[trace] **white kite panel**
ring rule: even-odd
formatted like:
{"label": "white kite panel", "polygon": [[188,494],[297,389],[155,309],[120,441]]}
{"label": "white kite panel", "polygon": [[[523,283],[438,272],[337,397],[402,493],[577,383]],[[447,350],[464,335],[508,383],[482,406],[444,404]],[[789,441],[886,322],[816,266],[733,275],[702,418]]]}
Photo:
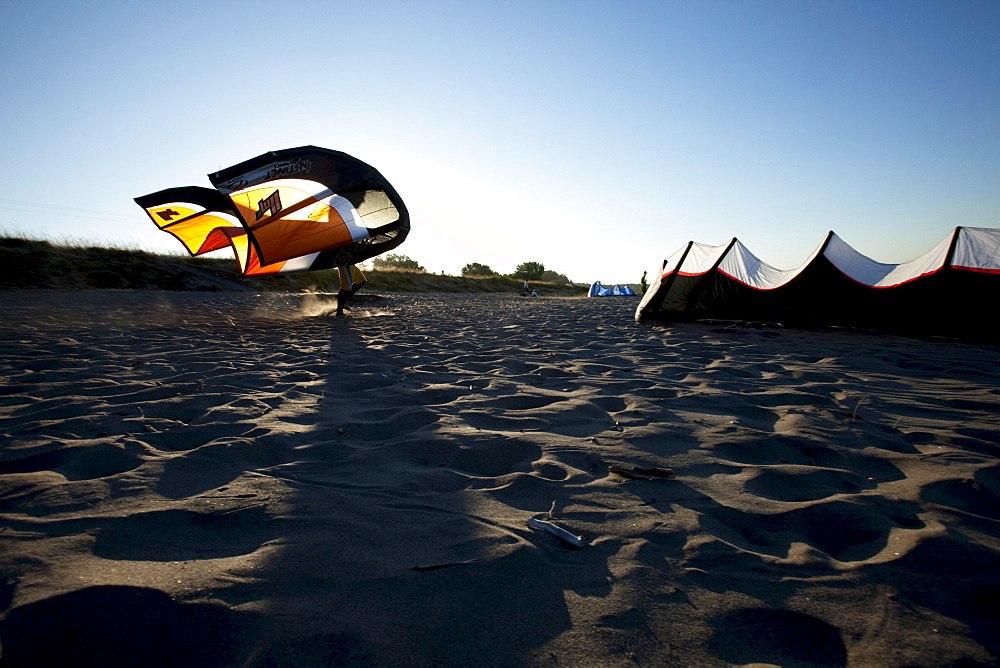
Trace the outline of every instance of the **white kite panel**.
{"label": "white kite panel", "polygon": [[985,271],[1000,271],[1000,230],[984,228],[961,228],[952,261],[950,266]]}
{"label": "white kite panel", "polygon": [[832,235],[823,255],[839,270],[854,281],[871,287],[882,288],[897,286],[928,274],[938,271],[943,267],[951,241],[950,237],[940,242],[930,251],[912,261],[900,264],[886,264],[877,262],[860,253],[834,234]]}

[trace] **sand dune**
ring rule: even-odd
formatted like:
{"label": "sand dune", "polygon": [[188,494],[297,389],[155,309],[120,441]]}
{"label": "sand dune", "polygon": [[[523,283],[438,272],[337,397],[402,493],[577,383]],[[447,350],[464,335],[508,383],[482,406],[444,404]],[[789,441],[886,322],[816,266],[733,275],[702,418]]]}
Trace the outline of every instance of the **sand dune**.
{"label": "sand dune", "polygon": [[[357,304],[347,318],[334,318],[324,296],[187,293],[6,291],[0,294],[0,559],[2,665],[451,665],[793,665],[923,666],[995,664],[1000,650],[1000,355],[995,347],[831,331],[815,332],[700,324],[653,328],[632,323],[633,298],[579,299],[476,295],[390,295]],[[586,541],[581,549],[526,523],[533,518],[549,521]],[[632,478],[610,470],[672,468],[670,477]]]}

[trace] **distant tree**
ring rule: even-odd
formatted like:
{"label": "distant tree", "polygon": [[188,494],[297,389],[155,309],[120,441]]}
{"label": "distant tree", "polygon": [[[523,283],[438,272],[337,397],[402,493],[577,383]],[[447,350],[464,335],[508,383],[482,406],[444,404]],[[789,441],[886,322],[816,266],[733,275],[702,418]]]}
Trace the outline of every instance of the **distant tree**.
{"label": "distant tree", "polygon": [[547,282],[558,284],[570,284],[571,282],[568,277],[551,270],[544,270],[540,280]]}
{"label": "distant tree", "polygon": [[543,280],[543,275],[545,271],[544,264],[537,262],[525,262],[518,265],[513,275],[517,278],[528,280]]}
{"label": "distant tree", "polygon": [[469,263],[462,268],[461,273],[463,277],[472,276],[492,276],[496,275],[496,272],[492,270],[489,266],[479,263]]}
{"label": "distant tree", "polygon": [[372,261],[373,270],[384,270],[391,269],[418,272],[422,272],[426,270],[414,260],[405,255],[393,254],[390,253],[383,256],[376,256]]}

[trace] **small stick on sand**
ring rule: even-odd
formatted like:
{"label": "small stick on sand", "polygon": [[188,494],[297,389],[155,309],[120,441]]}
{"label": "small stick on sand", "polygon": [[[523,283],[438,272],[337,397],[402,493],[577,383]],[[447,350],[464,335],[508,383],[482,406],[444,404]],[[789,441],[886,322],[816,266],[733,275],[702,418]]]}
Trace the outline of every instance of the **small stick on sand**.
{"label": "small stick on sand", "polygon": [[642,467],[634,466],[629,468],[613,465],[609,467],[609,472],[631,479],[648,480],[664,480],[674,475],[674,471],[672,469],[656,467]]}
{"label": "small stick on sand", "polygon": [[476,559],[470,559],[463,561],[446,563],[427,566],[415,566],[410,569],[412,570],[423,572],[443,569],[456,566],[478,563]]}

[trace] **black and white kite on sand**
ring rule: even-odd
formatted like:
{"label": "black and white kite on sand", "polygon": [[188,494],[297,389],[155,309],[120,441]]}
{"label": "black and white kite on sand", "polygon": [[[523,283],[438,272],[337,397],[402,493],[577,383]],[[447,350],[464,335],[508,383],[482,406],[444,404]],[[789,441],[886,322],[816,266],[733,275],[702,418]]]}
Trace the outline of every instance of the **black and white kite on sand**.
{"label": "black and white kite on sand", "polygon": [[408,211],[396,191],[375,168],[345,153],[311,146],[269,152],[208,176],[215,189],[193,186],[172,188],[135,198],[159,229],[174,235],[193,256],[231,246],[243,275],[253,276],[346,267],[397,247],[407,236],[410,225]]}
{"label": "black and white kite on sand", "polygon": [[794,270],[781,271],[763,263],[735,238],[725,245],[711,246],[690,242],[667,259],[635,311],[636,321],[714,319],[764,321],[793,326],[842,326],[910,334],[998,340],[997,306],[1000,295],[1000,229],[959,227],[927,253],[903,264],[882,264],[864,256],[831,232],[803,265]]}

